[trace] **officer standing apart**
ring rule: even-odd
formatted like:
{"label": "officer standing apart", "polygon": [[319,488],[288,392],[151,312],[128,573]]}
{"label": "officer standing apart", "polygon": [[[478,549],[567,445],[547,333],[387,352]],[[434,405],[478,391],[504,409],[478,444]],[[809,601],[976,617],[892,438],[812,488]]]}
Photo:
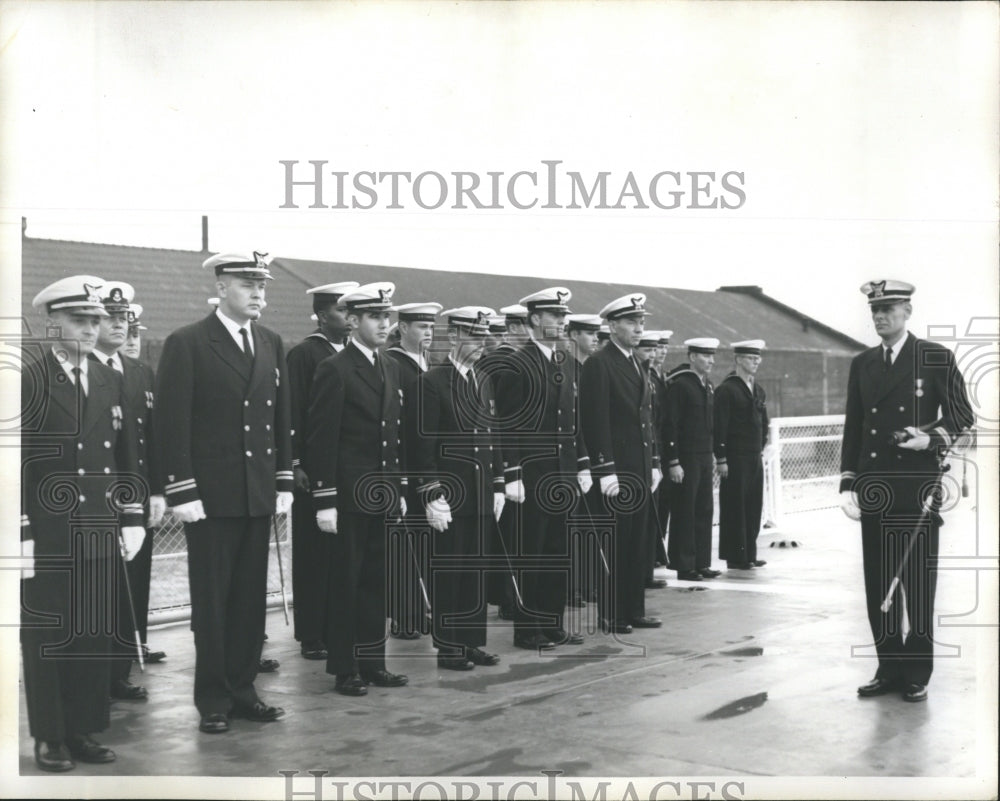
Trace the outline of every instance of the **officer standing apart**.
{"label": "officer standing apart", "polygon": [[514,646],[528,649],[549,648],[559,644],[582,644],[582,635],[564,630],[563,619],[569,584],[569,543],[566,506],[560,502],[560,482],[573,482],[585,494],[593,485],[588,460],[577,424],[572,366],[565,351],[556,347],[562,338],[571,292],[563,287],[554,287],[531,294],[518,302],[526,308],[530,339],[508,361],[510,369],[498,375],[497,415],[504,421],[505,498],[520,505],[521,548],[518,556],[542,560],[543,566],[521,571],[520,589],[523,603],[515,607]]}
{"label": "officer standing apart", "polygon": [[475,370],[488,332],[487,319],[493,310],[483,307],[469,306],[444,311],[451,347],[447,362],[421,375],[405,409],[408,455],[422,509],[432,532],[431,583],[433,587],[433,634],[439,668],[461,671],[499,664],[499,657],[481,649],[486,643],[486,605],[483,593],[485,572],[482,562],[489,532],[496,527],[504,506],[504,482],[501,455],[489,428],[496,409],[490,381]]}
{"label": "officer standing apart", "polygon": [[[395,547],[390,549],[390,573],[389,582],[391,635],[400,639],[417,639],[426,632],[423,600],[419,582],[418,566],[428,567],[427,548],[413,530],[408,527],[400,532]],[[385,349],[386,355],[395,361],[398,367],[403,395],[404,408],[410,405],[418,377],[428,370],[427,354],[433,342],[434,325],[442,306],[435,302],[415,302],[393,307],[398,316],[399,343]],[[419,498],[415,497],[413,481],[408,488],[407,506],[411,513],[420,512],[422,508]],[[404,471],[409,475],[409,465],[403,465]]]}
{"label": "officer standing apart", "polygon": [[695,581],[720,576],[720,571],[711,569],[712,523],[714,509],[713,490],[713,403],[714,389],[709,378],[719,340],[714,338],[696,338],[685,340],[689,361],[669,373],[661,439],[664,445],[672,491],[668,553],[672,569],[676,570],[679,579]]}
{"label": "officer standing apart", "polygon": [[[878,657],[878,667],[874,679],[858,688],[858,696],[869,697],[900,691],[905,702],[925,702],[933,664],[933,624],[940,518],[941,469],[939,454],[976,421],[952,351],[939,344],[917,338],[905,328],[912,311],[913,285],[901,281],[882,280],[865,283],[860,290],[867,296],[875,329],[882,343],[855,356],[850,367],[843,438],[840,487],[843,509],[850,519],[861,521],[864,576],[868,616]],[[914,536],[917,540],[902,572],[899,593],[886,613],[879,608]],[[903,609],[908,614],[909,634],[903,639]]]}
{"label": "officer standing apart", "polygon": [[202,268],[214,271],[220,306],[204,319],[173,332],[165,342],[157,377],[158,412],[155,427],[167,501],[176,517],[185,524],[194,639],[196,654],[194,696],[203,733],[228,732],[232,715],[266,723],[282,717],[285,711],[261,701],[254,686],[265,623],[269,532],[272,515],[286,513],[292,505],[289,384],[282,341],[276,333],[257,323],[271,275],[264,254],[221,253],[206,260]]}
{"label": "officer standing apart", "polygon": [[[146,365],[119,352],[127,338],[130,303],[134,298],[134,288],[126,282],[109,281],[101,288],[100,294],[107,316],[101,318],[97,343],[89,358],[113,369],[123,376],[124,402],[123,410],[132,424],[130,428],[136,438],[134,446],[137,456],[138,471],[147,485],[147,533],[140,551],[125,567],[128,577],[127,584],[124,573],[120,573],[117,592],[116,633],[112,646],[112,654],[117,657],[112,663],[110,691],[112,699],[143,700],[149,697],[146,689],[128,681],[137,646],[143,648],[143,643],[134,643],[134,633],[138,632],[142,638],[147,628],[147,622],[151,572],[152,538],[150,529],[159,525],[165,510],[165,501],[161,488],[151,488],[149,479],[156,474],[151,436],[154,401],[154,378],[152,370]],[[158,652],[156,661],[161,661],[165,654]]]}
{"label": "officer standing apart", "polygon": [[307,423],[305,462],[319,529],[332,538],[329,545],[329,582],[326,642],[328,653],[326,672],[336,677],[335,691],[348,696],[366,695],[368,683],[383,687],[405,686],[408,677],[387,672],[385,663],[386,577],[387,526],[399,522],[406,513],[406,479],[402,475],[400,434],[403,399],[396,361],[376,353],[387,339],[394,283],[381,282],[363,285],[340,299],[353,334],[343,351],[320,362],[314,378]]}
{"label": "officer standing apart", "polygon": [[760,365],[765,344],[764,340],[748,340],[733,343],[735,370],[727,376],[715,392],[714,413],[714,437],[717,468],[721,480],[719,493],[720,517],[719,558],[725,559],[730,570],[747,570],[763,566],[767,563],[757,558],[757,540],[761,522],[763,498],[763,469],[762,452],[767,443],[769,428],[765,392],[755,377]]}
{"label": "officer standing apart", "polygon": [[[46,331],[51,343],[25,347],[21,379],[21,541],[24,560],[20,633],[29,731],[35,741],[34,754],[37,767],[50,772],[71,771],[77,762],[107,763],[115,760],[114,751],[97,743],[91,735],[109,726],[109,631],[113,624],[105,604],[109,586],[114,586],[119,549],[119,526],[125,561],[132,560],[143,544],[142,501],[145,489],[139,473],[132,426],[124,411],[123,380],[115,370],[87,358],[97,342],[101,319],[107,315],[99,295],[102,279],[83,275],[61,279],[42,290],[31,303],[46,315]],[[120,497],[110,495],[115,484],[125,491]]]}
{"label": "officer standing apart", "polygon": [[300,646],[300,653],[307,660],[326,660],[327,650],[323,640],[327,607],[328,571],[327,536],[318,530],[309,489],[309,478],[302,466],[308,408],[315,369],[321,361],[343,349],[345,339],[351,331],[338,304],[343,294],[359,287],[358,282],[348,281],[317,286],[305,291],[311,298],[317,329],[288,351],[287,357],[290,391],[292,461],[295,485],[292,512],[292,578],[294,602],[294,635]]}
{"label": "officer standing apart", "polygon": [[610,552],[605,548],[611,571],[611,590],[602,583],[599,596],[599,609],[605,631],[629,634],[634,627],[652,628],[662,626],[662,620],[645,614],[644,582],[645,550],[648,540],[651,496],[662,480],[653,425],[652,392],[643,372],[632,353],[644,330],[646,295],[637,292],[613,300],[600,311],[600,316],[608,322],[610,338],[608,344],[585,361],[583,368],[580,391],[585,440],[593,471],[598,478],[609,516],[614,518]]}

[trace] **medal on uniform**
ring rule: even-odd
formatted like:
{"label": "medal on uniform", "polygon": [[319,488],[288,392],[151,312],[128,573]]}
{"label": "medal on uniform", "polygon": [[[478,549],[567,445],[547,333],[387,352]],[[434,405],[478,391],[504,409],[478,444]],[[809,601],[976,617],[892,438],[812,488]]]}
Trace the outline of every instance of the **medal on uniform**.
{"label": "medal on uniform", "polygon": [[114,430],[121,430],[122,426],[122,411],[120,406],[116,405],[111,407],[112,425]]}
{"label": "medal on uniform", "polygon": [[923,384],[923,378],[916,378],[916,387],[915,394],[917,398],[923,397],[924,393],[922,386]]}
{"label": "medal on uniform", "polygon": [[154,406],[154,393],[146,389],[145,393],[146,399],[146,405],[148,409],[152,409]]}
{"label": "medal on uniform", "polygon": [[280,370],[276,366],[275,371],[275,383],[276,387],[280,386]]}

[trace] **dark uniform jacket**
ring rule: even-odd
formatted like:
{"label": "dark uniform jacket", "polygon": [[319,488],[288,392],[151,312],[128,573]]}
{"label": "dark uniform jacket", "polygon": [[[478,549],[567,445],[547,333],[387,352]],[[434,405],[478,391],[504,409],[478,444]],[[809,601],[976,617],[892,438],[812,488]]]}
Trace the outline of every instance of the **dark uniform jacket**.
{"label": "dark uniform jacket", "polygon": [[317,330],[308,335],[304,340],[290,349],[286,357],[289,377],[291,410],[290,414],[292,459],[293,468],[300,466],[303,456],[305,437],[305,425],[308,409],[312,384],[316,368],[321,361],[337,352],[333,345],[322,332]]}
{"label": "dark uniform jacket", "polygon": [[174,331],[165,342],[157,375],[155,432],[159,450],[159,464],[168,505],[175,506],[200,499],[208,517],[239,517],[273,515],[276,491],[292,492],[289,386],[283,345],[279,335],[255,322],[249,325],[255,349],[253,366],[214,312],[203,320]]}
{"label": "dark uniform jacket", "polygon": [[651,471],[660,465],[653,423],[652,392],[644,373],[637,371],[633,363],[612,341],[583,363],[580,392],[584,438],[595,480],[615,473],[621,480],[624,475],[633,475],[647,487],[652,480]]}
{"label": "dark uniform jacket", "polygon": [[[863,352],[852,360],[849,375],[842,449],[840,491],[853,490],[857,479],[865,474],[892,473],[932,474],[938,472],[936,451],[948,447],[959,434],[973,424],[975,419],[953,353],[942,345],[908,335],[887,376],[883,371],[883,347],[879,345]],[[899,448],[892,442],[892,433],[912,425],[930,434],[933,446],[922,452]]]}
{"label": "dark uniform jacket", "polygon": [[69,517],[116,519],[121,526],[142,526],[145,489],[139,469],[135,435],[125,408],[122,376],[116,371],[93,360],[88,367],[88,393],[86,399],[64,371],[48,346],[41,352],[26,352],[21,375],[22,411],[21,429],[22,539],[35,539],[35,556],[68,556],[72,549]]}
{"label": "dark uniform jacket", "polygon": [[400,441],[403,395],[396,361],[382,354],[378,355],[378,373],[367,357],[352,341],[340,352],[321,361],[314,378],[307,423],[304,466],[310,478],[311,493],[317,510],[336,508],[341,511],[372,514],[378,511],[385,496],[379,489],[386,482],[394,486],[396,494],[405,491],[406,481],[401,472],[404,454]]}
{"label": "dark uniform jacket", "polygon": [[582,433],[577,425],[574,360],[564,351],[555,350],[548,360],[537,344],[531,340],[507,359],[508,369],[498,375],[497,412],[504,425],[503,450],[506,483],[523,480],[527,487],[534,487],[547,476],[559,473],[572,476],[590,466],[586,450],[582,446]]}
{"label": "dark uniform jacket", "polygon": [[716,459],[719,464],[726,464],[727,454],[749,455],[760,454],[768,439],[769,423],[766,405],[766,394],[758,380],[754,380],[752,393],[746,382],[733,371],[714,392],[714,434]]}
{"label": "dark uniform jacket", "polygon": [[713,453],[714,389],[710,381],[703,383],[700,376],[686,363],[680,365],[668,374],[661,433],[664,452],[663,456],[669,468],[678,464],[682,455],[709,454]]}
{"label": "dark uniform jacket", "polygon": [[408,459],[418,495],[424,505],[441,496],[448,501],[453,516],[471,517],[492,514],[493,494],[504,492],[503,466],[500,449],[494,442],[491,424],[495,402],[489,378],[476,374],[477,387],[472,385],[449,360],[446,364],[435,367],[420,376],[409,400],[405,415]]}

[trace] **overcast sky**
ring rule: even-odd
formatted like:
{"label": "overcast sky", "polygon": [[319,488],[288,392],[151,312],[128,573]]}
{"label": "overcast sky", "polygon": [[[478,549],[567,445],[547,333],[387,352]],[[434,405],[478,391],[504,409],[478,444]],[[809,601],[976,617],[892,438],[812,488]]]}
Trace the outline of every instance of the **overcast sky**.
{"label": "overcast sky", "polygon": [[[997,65],[995,4],[554,4],[162,4],[4,3],[2,69],[4,222],[16,227],[25,214],[33,236],[199,249],[201,213],[211,216],[211,247],[267,250],[284,256],[563,278],[627,281],[709,290],[724,284],[750,284],[866,342],[873,338],[860,283],[893,276],[918,285],[912,330],[923,335],[929,323],[966,327],[970,316],[997,316]],[[302,209],[284,209],[283,161],[327,160],[327,172],[475,172],[544,171],[543,158],[580,173],[589,182],[606,170],[612,205],[631,170],[650,209],[522,209],[421,210],[408,194],[404,209],[387,209],[387,189],[373,210],[307,209],[309,191],[296,190]],[[736,209],[658,209],[647,197],[650,177],[664,171],[701,171],[722,173],[741,172],[745,201]],[[513,299],[468,298],[497,307]],[[422,185],[433,201],[436,183]],[[324,200],[333,202],[330,176]]]}

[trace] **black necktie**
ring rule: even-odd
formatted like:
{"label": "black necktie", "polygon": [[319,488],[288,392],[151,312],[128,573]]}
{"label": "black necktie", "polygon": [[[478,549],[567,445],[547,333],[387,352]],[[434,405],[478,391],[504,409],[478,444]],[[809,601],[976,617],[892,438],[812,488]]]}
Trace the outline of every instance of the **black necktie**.
{"label": "black necktie", "polygon": [[82,379],[83,375],[81,367],[76,366],[72,368],[76,384],[79,390],[82,402],[81,410],[85,412],[87,404],[87,392]]}
{"label": "black necktie", "polygon": [[884,348],[884,372],[887,373],[889,372],[892,366],[892,351],[888,348]]}
{"label": "black necktie", "polygon": [[240,328],[239,331],[242,337],[243,347],[243,351],[248,361],[252,366],[254,359],[254,355],[251,346],[247,329],[245,328]]}
{"label": "black necktie", "polygon": [[115,365],[114,358],[113,356],[107,358],[107,364],[110,368],[115,369]]}
{"label": "black necktie", "polygon": [[638,363],[634,355],[630,355],[630,359],[633,365],[637,372],[641,377],[641,371]]}
{"label": "black necktie", "polygon": [[381,385],[383,381],[382,373],[379,364],[378,354],[373,352],[372,357],[373,363],[373,367],[375,371],[376,381]]}

